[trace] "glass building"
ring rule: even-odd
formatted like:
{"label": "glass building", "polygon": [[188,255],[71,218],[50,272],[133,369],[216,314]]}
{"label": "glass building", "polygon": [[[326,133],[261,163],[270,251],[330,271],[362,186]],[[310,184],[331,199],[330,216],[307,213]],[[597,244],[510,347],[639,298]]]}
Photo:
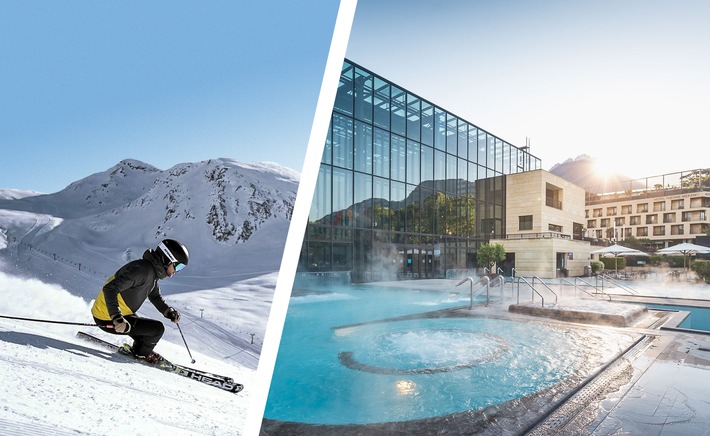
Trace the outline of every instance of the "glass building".
{"label": "glass building", "polygon": [[342,71],[299,262],[299,271],[350,271],[352,282],[362,282],[400,278],[429,278],[444,277],[447,270],[475,267],[475,251],[492,238],[505,237],[505,175],[539,169],[542,163],[525,148],[516,147],[464,119],[346,59]]}

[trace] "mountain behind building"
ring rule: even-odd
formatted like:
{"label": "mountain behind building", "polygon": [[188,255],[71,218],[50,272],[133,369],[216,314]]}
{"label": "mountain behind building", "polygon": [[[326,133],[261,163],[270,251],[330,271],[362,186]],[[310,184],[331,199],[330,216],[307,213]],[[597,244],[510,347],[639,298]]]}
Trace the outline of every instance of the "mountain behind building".
{"label": "mountain behind building", "polygon": [[618,172],[608,172],[602,176],[599,170],[601,164],[599,159],[584,154],[572,159],[568,159],[561,163],[556,164],[551,167],[549,172],[558,176],[585,189],[586,192],[599,194],[613,192],[625,191],[631,188],[641,188],[644,186],[633,182],[631,178]]}

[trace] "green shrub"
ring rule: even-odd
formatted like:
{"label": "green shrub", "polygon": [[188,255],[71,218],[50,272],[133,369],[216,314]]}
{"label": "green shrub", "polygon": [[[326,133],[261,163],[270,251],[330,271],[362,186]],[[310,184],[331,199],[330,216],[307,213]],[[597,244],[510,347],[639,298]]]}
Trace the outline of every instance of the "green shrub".
{"label": "green shrub", "polygon": [[605,266],[603,262],[595,260],[591,260],[590,264],[592,271],[592,273],[596,273],[604,270]]}
{"label": "green shrub", "polygon": [[696,260],[691,263],[691,269],[697,273],[706,283],[710,283],[710,260]]}
{"label": "green shrub", "polygon": [[603,262],[605,270],[623,270],[626,266],[626,262],[624,257],[602,257],[601,260]]}

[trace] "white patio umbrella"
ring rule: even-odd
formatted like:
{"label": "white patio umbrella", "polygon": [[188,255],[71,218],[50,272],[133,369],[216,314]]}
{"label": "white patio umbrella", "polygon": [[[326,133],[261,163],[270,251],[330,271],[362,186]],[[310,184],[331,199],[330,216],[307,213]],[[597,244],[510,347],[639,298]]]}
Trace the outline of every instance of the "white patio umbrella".
{"label": "white patio umbrella", "polygon": [[[635,255],[639,256],[648,255],[645,252],[635,249],[623,246],[616,244],[610,246],[601,248],[593,251],[592,250],[591,254],[598,254],[601,256],[612,256],[616,257],[621,256],[631,256]],[[617,261],[615,258],[615,272],[617,269]]]}
{"label": "white patio umbrella", "polygon": [[668,247],[667,247],[657,251],[657,254],[674,255],[684,255],[684,270],[686,267],[686,260],[688,256],[699,253],[710,253],[710,247],[701,246],[696,244],[688,243],[683,243]]}

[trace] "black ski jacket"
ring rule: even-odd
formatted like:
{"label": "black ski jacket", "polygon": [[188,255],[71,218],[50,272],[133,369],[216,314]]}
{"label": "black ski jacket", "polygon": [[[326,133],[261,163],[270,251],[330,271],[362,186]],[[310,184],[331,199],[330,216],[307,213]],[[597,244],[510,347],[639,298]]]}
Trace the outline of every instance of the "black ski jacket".
{"label": "black ski jacket", "polygon": [[106,282],[96,298],[91,310],[93,316],[100,320],[110,321],[120,315],[129,315],[136,312],[148,298],[160,313],[164,314],[169,307],[160,293],[158,281],[168,276],[159,253],[154,250],[149,249],[144,252],[142,259],[132,261],[123,266],[111,277]]}

